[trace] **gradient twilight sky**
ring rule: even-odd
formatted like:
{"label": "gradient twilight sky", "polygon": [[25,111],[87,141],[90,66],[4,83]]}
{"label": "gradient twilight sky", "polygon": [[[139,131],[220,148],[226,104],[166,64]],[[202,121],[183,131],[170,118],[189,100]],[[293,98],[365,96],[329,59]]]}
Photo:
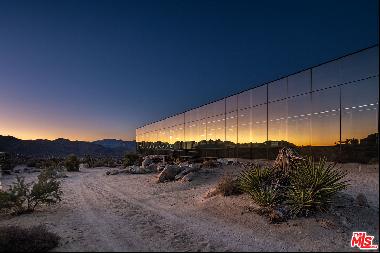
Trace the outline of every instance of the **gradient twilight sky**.
{"label": "gradient twilight sky", "polygon": [[107,138],[135,139],[135,127],[208,102],[256,85],[378,43],[378,0],[334,1],[330,0],[306,1],[170,1],[159,0],[145,1],[4,1],[0,2],[0,135],[12,135],[22,139],[46,138],[51,139],[62,137],[74,140],[93,140]]}

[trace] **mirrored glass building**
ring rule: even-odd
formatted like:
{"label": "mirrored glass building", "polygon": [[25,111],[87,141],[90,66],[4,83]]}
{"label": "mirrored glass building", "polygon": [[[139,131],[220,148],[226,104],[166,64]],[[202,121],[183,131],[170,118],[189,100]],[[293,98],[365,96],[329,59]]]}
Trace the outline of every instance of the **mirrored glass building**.
{"label": "mirrored glass building", "polygon": [[288,146],[296,148],[300,153],[326,157],[330,160],[345,162],[361,162],[365,163],[378,162],[379,51],[378,45],[351,54],[241,92],[144,126],[136,129],[136,139],[140,152],[157,153],[169,150],[182,150],[183,152],[198,151],[204,156],[227,157],[238,157],[254,159],[273,159],[281,147]]}

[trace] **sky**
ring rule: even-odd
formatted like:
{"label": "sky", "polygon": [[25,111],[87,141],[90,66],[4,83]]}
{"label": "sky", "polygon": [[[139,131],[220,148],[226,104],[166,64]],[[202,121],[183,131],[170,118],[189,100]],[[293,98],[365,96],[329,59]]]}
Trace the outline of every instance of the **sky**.
{"label": "sky", "polygon": [[143,125],[260,84],[298,71],[378,43],[378,1],[374,0],[262,1],[168,1],[164,0],[114,1],[76,1],[2,1],[0,3],[0,135],[10,135],[23,139],[49,139],[64,138],[89,141],[106,138],[129,140],[135,139],[135,128]]}

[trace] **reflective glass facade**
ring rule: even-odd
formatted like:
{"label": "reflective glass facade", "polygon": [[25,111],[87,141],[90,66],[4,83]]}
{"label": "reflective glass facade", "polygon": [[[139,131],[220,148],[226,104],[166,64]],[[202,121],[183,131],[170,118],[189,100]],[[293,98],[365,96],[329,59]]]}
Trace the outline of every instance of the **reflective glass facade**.
{"label": "reflective glass facade", "polygon": [[282,146],[291,146],[298,149],[302,153],[318,156],[326,156],[330,159],[351,162],[369,162],[378,161],[378,124],[379,60],[378,45],[358,52],[242,92],[145,126],[136,129],[136,139],[141,150],[177,149],[188,150],[195,149],[208,151],[207,155],[223,156],[227,157],[266,158],[271,159]]}

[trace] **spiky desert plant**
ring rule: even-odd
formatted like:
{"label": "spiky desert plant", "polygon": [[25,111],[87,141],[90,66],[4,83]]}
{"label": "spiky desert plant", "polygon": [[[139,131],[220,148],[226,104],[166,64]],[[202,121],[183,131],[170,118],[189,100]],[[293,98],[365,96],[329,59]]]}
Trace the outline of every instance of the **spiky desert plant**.
{"label": "spiky desert plant", "polygon": [[281,198],[281,193],[279,185],[276,185],[273,171],[269,168],[261,168],[260,166],[254,165],[252,168],[242,172],[239,177],[239,183],[240,189],[244,192],[248,193],[257,204],[264,206],[272,207],[276,205],[280,202]]}
{"label": "spiky desert plant", "polygon": [[332,202],[332,198],[335,194],[344,189],[349,185],[348,182],[343,180],[346,175],[347,174],[335,168],[335,164],[327,163],[325,158],[316,163],[312,157],[299,164],[298,168],[291,173],[290,180],[290,185],[287,192],[287,202],[290,206],[292,215],[296,216],[302,214],[307,214],[311,211],[325,211],[328,206]]}

